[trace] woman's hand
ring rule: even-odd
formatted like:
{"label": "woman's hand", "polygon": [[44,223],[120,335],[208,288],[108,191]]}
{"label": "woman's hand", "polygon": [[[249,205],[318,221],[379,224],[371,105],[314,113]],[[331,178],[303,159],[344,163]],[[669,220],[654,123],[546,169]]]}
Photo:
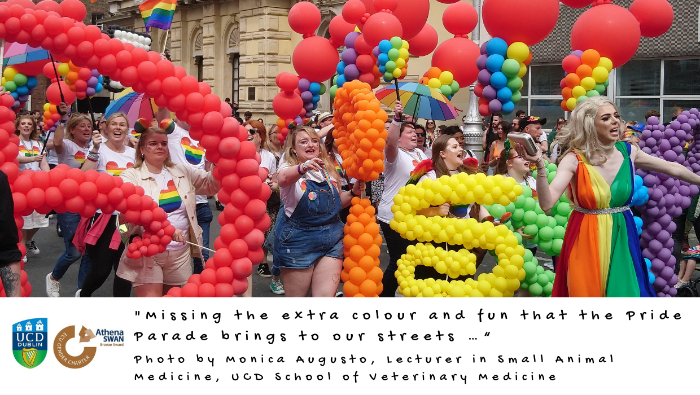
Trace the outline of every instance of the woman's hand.
{"label": "woman's hand", "polygon": [[320,158],[314,158],[308,160],[301,165],[301,167],[304,173],[310,170],[315,171],[322,171],[320,170],[324,168],[324,163],[322,159]]}
{"label": "woman's hand", "polygon": [[445,203],[440,206],[439,207],[439,212],[440,216],[446,216],[450,213],[449,212],[451,206],[450,203]]}
{"label": "woman's hand", "polygon": [[270,188],[271,188],[272,192],[276,192],[278,190],[279,186],[274,176],[274,173],[269,173],[267,177],[266,183],[267,183]]}
{"label": "woman's hand", "polygon": [[402,104],[400,100],[397,100],[395,104],[394,110],[395,112],[395,118],[400,119],[402,114],[403,114],[403,108]]}
{"label": "woman's hand", "polygon": [[186,242],[186,239],[182,230],[178,229],[177,229],[173,235],[172,238],[172,240],[177,242],[184,243]]}
{"label": "woman's hand", "polygon": [[34,156],[33,159],[35,162],[40,162],[44,159],[45,155],[46,154],[41,154],[36,156]]}
{"label": "woman's hand", "polygon": [[59,106],[59,110],[61,114],[61,115],[60,119],[64,121],[68,119],[68,113],[70,109],[70,107],[64,102],[62,102]]}
{"label": "woman's hand", "polygon": [[359,196],[365,189],[365,181],[363,180],[358,180],[353,186],[353,187],[352,191],[354,195],[358,195]]}
{"label": "woman's hand", "polygon": [[[522,144],[518,143],[515,146],[516,151],[520,157],[532,163],[534,163],[540,167],[538,162],[543,158],[543,154],[541,150],[538,145],[538,150],[537,154],[533,155],[529,155]],[[544,161],[540,162],[544,165]]]}
{"label": "woman's hand", "polygon": [[93,151],[96,152],[98,151],[103,139],[100,133],[100,132],[95,130],[92,135]]}
{"label": "woman's hand", "polygon": [[520,235],[521,235],[523,239],[530,240],[534,239],[532,238],[534,237],[528,234],[524,233],[524,227],[522,227],[516,230]]}

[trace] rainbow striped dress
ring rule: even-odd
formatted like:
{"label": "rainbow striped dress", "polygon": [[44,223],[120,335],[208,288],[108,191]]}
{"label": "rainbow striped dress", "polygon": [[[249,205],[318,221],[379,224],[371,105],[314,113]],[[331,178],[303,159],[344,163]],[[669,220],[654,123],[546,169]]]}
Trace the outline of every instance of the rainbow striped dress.
{"label": "rainbow striped dress", "polygon": [[[552,297],[654,297],[656,295],[649,281],[648,274],[643,258],[631,210],[627,210],[609,214],[587,214],[574,210],[569,220],[557,269]],[[629,206],[632,198],[634,167],[630,159],[631,147],[629,143],[617,142],[616,147],[623,155],[623,162],[612,184],[609,185],[596,169],[583,158],[577,154],[579,162],[575,177],[576,181],[575,201],[582,211],[613,208]]]}

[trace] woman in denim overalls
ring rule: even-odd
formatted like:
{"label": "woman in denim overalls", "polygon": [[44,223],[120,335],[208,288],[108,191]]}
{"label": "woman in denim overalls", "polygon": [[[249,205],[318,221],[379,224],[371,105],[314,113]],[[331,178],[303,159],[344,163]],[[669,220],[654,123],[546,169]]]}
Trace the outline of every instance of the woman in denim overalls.
{"label": "woman in denim overalls", "polygon": [[289,133],[285,146],[284,158],[279,171],[279,184],[285,212],[280,218],[275,230],[274,258],[278,259],[285,285],[286,297],[306,297],[310,290],[313,297],[334,297],[339,283],[343,257],[343,224],[339,215],[342,208],[349,205],[352,197],[358,195],[364,186],[364,182],[355,183],[352,191],[340,191],[340,177],[324,148],[320,145],[318,136],[314,130],[308,127],[298,127]]}

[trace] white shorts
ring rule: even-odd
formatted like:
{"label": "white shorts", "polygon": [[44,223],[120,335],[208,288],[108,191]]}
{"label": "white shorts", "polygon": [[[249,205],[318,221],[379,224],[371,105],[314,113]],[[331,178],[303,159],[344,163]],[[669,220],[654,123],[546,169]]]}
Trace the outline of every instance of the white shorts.
{"label": "white shorts", "polygon": [[27,216],[23,216],[24,221],[23,230],[40,228],[49,227],[49,220],[44,214],[40,214],[35,211],[33,213]]}

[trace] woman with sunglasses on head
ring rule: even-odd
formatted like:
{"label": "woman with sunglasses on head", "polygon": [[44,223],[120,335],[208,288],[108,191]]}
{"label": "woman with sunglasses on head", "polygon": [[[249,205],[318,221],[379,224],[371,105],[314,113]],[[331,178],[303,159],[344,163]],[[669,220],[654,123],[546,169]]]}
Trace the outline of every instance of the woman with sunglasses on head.
{"label": "woman with sunglasses on head", "polygon": [[[80,251],[84,251],[90,259],[91,265],[90,270],[76,296],[89,297],[104,284],[111,272],[117,270],[120,258],[125,248],[117,228],[119,211],[105,212],[99,211],[91,218],[83,218],[76,232],[74,243]],[[134,166],[135,156],[135,150],[125,144],[128,137],[129,121],[124,113],[114,113],[106,119],[106,140],[98,130],[93,132],[92,147],[82,168],[84,171],[93,170],[114,176],[120,176],[123,171]],[[129,297],[131,293],[131,283],[115,275],[113,286],[113,297]]]}
{"label": "woman with sunglasses on head", "polygon": [[[60,119],[56,124],[56,131],[52,134],[53,148],[56,153],[59,164],[64,164],[72,168],[81,168],[89,154],[90,142],[92,137],[91,120],[86,115],[74,114],[69,117],[69,106],[62,102],[59,107],[62,114]],[[66,212],[57,214],[57,223],[64,241],[65,250],[56,262],[51,273],[46,275],[46,292],[49,297],[60,297],[60,281],[71,264],[81,258],[76,290],[80,290],[91,266],[88,256],[82,253],[73,245],[72,241],[81,220],[81,214]]]}
{"label": "woman with sunglasses on head", "polygon": [[[506,121],[502,121],[498,123],[495,129],[499,140],[492,141],[489,151],[489,158],[491,158],[488,163],[489,167],[489,172],[493,173],[500,160],[501,154],[505,148],[504,144],[507,139],[507,134],[511,132],[511,124]],[[501,173],[495,173],[496,174],[503,174]]]}
{"label": "woman with sunglasses on head", "polygon": [[279,217],[275,232],[274,258],[279,261],[285,285],[285,295],[289,297],[306,297],[310,292],[313,297],[335,297],[339,283],[343,257],[343,224],[339,215],[342,208],[348,206],[354,196],[358,196],[364,187],[364,182],[360,181],[354,184],[352,191],[341,191],[341,178],[315,131],[311,127],[300,126],[289,132],[285,144],[284,157],[278,174],[284,213]]}
{"label": "woman with sunglasses on head", "polygon": [[426,147],[429,148],[431,147],[433,142],[438,136],[438,131],[436,130],[436,126],[435,121],[431,120],[427,120],[426,123],[425,131],[426,135],[425,137]]}
{"label": "woman with sunglasses on head", "polygon": [[[121,178],[125,181],[144,188],[145,195],[152,197],[167,213],[169,221],[176,229],[171,242],[164,251],[152,257],[142,257],[138,259],[127,258],[126,254],[122,254],[117,272],[117,276],[132,282],[136,297],[161,297],[171,288],[184,285],[192,273],[191,256],[202,257],[200,248],[195,246],[190,247],[186,242],[202,245],[202,232],[197,222],[195,195],[213,195],[221,186],[209,172],[181,164],[174,164],[170,159],[167,133],[161,129],[151,128],[142,133],[136,152],[135,166],[121,173]],[[129,235],[133,236],[141,233],[144,228],[130,226]]]}
{"label": "woman with sunglasses on head", "polygon": [[[19,116],[15,121],[16,128],[15,133],[19,138],[19,150],[17,158],[19,163],[19,171],[29,170],[36,171],[44,171],[48,172],[50,169],[46,159],[46,155],[42,153],[43,145],[41,142],[40,134],[36,128],[36,120],[32,116],[28,115]],[[49,223],[48,218],[43,214],[33,211],[30,215],[23,216],[24,224],[21,231],[27,252],[36,255],[41,253],[33,238],[37,231],[41,228],[48,227]]]}
{"label": "woman with sunglasses on head", "polygon": [[578,104],[571,114],[569,122],[558,135],[557,140],[570,151],[562,156],[554,180],[548,184],[542,152],[532,155],[527,154],[522,146],[517,147],[519,154],[529,161],[536,163],[538,168],[537,189],[541,208],[546,211],[550,210],[564,192],[568,190],[574,209],[568,223],[560,256],[552,296],[609,297],[615,296],[632,297],[658,296],[649,282],[648,273],[641,251],[632,212],[629,207],[632,198],[635,167],[658,172],[696,185],[700,184],[700,177],[679,164],[650,156],[628,142],[619,141],[620,134],[624,132],[618,109],[612,101],[605,97],[592,97]]}
{"label": "woman with sunglasses on head", "polygon": [[[260,121],[249,121],[242,124],[248,132],[248,136],[247,140],[254,144],[261,157],[260,167],[267,169],[268,176],[266,181],[273,192],[278,189],[276,173],[277,169],[278,158],[268,150],[270,144],[265,127]],[[268,250],[263,246],[264,253],[262,262],[258,265],[257,270],[258,275],[266,278],[273,277],[273,284],[279,283],[279,272],[276,276],[271,271],[267,261]],[[267,212],[272,222],[265,234],[266,238],[273,228],[275,219],[277,212],[271,212]],[[248,277],[248,288],[242,296],[247,297],[252,297],[252,275]]]}

